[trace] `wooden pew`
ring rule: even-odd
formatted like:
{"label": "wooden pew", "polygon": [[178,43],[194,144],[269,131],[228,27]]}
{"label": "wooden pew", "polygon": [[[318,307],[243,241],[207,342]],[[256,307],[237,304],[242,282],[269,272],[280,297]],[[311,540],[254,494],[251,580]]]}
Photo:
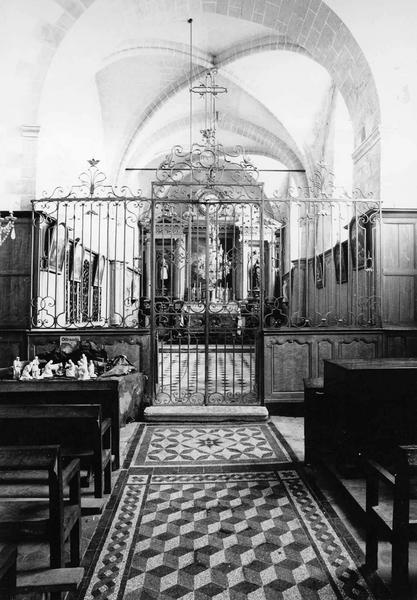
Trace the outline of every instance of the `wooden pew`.
{"label": "wooden pew", "polygon": [[322,425],[323,421],[324,403],[324,382],[323,378],[304,378],[304,385],[304,460],[305,464],[315,464],[320,453],[320,448],[323,442],[323,437],[326,433]]}
{"label": "wooden pew", "polygon": [[112,452],[114,456],[113,469],[120,469],[120,414],[119,385],[117,381],[107,379],[91,380],[86,381],[54,378],[54,379],[20,381],[6,380],[0,381],[0,404],[65,404],[99,404],[102,409],[102,419],[111,418]]}
{"label": "wooden pew", "polygon": [[92,465],[94,476],[94,492],[96,498],[103,498],[103,473],[104,475],[104,493],[111,493],[111,419],[101,419],[101,407],[97,405],[22,405],[18,405],[0,405],[0,438],[4,445],[60,444],[63,457],[78,457]]}
{"label": "wooden pew", "polygon": [[62,592],[74,592],[78,591],[84,575],[84,568],[80,567],[50,569],[33,573],[18,573],[15,591],[17,594],[38,593],[48,593],[58,595]]}
{"label": "wooden pew", "polygon": [[[389,466],[368,458],[363,460],[367,472],[366,491],[366,521],[367,525],[366,544],[366,561],[365,566],[372,571],[376,571],[378,564],[378,540],[381,535],[390,541],[392,548],[392,588],[396,600],[409,598],[409,541],[417,538],[417,445],[398,446]],[[380,487],[381,483],[391,492],[382,496]]]}
{"label": "wooden pew", "polygon": [[8,543],[0,543],[0,598],[3,600],[12,600],[12,594],[16,587],[16,572],[17,550],[16,544]]}
{"label": "wooden pew", "polygon": [[[81,522],[79,460],[73,460],[63,468],[59,446],[28,446],[10,447],[0,446],[0,542],[13,543],[28,541],[48,542],[50,549],[50,566],[55,569],[64,567],[64,557],[65,543],[68,539],[70,543],[70,561],[73,568],[80,565],[80,544]],[[20,475],[19,481],[26,480],[25,493],[16,497],[11,497],[10,490],[16,480],[16,473]],[[40,498],[37,491],[37,485],[46,483],[48,488],[48,498]],[[64,488],[68,488],[68,498],[64,500]],[[34,486],[32,497],[30,491],[32,482]]]}

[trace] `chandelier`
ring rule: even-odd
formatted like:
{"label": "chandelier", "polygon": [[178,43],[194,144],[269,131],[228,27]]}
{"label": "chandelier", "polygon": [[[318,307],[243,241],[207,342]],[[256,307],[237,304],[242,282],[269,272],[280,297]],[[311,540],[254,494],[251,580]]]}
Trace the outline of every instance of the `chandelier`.
{"label": "chandelier", "polygon": [[10,214],[5,217],[0,216],[0,246],[5,242],[9,235],[12,240],[16,239],[15,238],[15,224],[16,218],[13,214],[13,210],[8,213]]}

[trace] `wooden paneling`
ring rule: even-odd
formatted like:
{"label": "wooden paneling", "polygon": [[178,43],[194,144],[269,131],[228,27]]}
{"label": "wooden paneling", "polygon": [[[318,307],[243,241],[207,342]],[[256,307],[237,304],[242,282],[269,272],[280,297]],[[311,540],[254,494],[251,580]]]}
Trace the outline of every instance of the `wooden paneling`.
{"label": "wooden paneling", "polygon": [[417,234],[417,215],[415,211],[399,212],[392,211],[384,214],[382,234],[383,250],[383,319],[385,324],[402,325],[415,323],[417,319],[417,300],[416,296],[417,288],[417,258],[416,254]]}
{"label": "wooden paneling", "polygon": [[31,217],[26,213],[15,213],[18,218],[15,225],[16,235],[15,240],[7,239],[0,248],[0,328],[25,328],[29,326],[30,315],[31,263]]}
{"label": "wooden paneling", "polygon": [[403,328],[399,330],[390,330],[385,332],[384,339],[384,356],[397,358],[412,357],[417,357],[417,330]]}
{"label": "wooden paneling", "polygon": [[11,366],[13,361],[16,356],[20,356],[22,360],[26,359],[26,332],[20,332],[15,330],[9,331],[0,331],[0,368]]}
{"label": "wooden paneling", "polygon": [[321,331],[294,330],[271,334],[265,334],[264,343],[264,384],[265,402],[277,401],[282,402],[302,399],[304,378],[315,378],[323,375],[323,360],[338,358],[373,358],[382,356],[383,348],[383,332],[379,330],[375,331],[365,330],[333,330]]}
{"label": "wooden paneling", "polygon": [[344,359],[354,358],[369,359],[376,358],[378,355],[378,345],[379,340],[375,338],[365,339],[355,339],[349,340],[350,339],[343,340],[337,343],[338,349],[338,357]]}
{"label": "wooden paneling", "polygon": [[317,343],[317,359],[316,370],[317,376],[321,377],[323,374],[323,361],[326,359],[331,359],[333,356],[333,345],[331,340],[327,339],[321,340],[319,339]]}
{"label": "wooden paneling", "polygon": [[311,369],[311,341],[301,337],[294,340],[283,340],[282,343],[278,340],[270,345],[270,358],[269,365],[272,384],[272,393],[280,392],[283,388],[290,392],[294,392],[299,390],[299,383],[303,378],[308,377]]}

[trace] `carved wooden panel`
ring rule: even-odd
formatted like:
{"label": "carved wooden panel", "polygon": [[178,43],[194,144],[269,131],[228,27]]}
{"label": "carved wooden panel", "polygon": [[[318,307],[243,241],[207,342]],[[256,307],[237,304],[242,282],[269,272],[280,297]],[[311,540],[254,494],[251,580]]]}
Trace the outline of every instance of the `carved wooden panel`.
{"label": "carved wooden panel", "polygon": [[399,215],[384,219],[383,232],[383,317],[385,323],[396,325],[415,323],[417,318],[417,254],[416,250],[417,238],[417,217],[406,217]]}
{"label": "carved wooden panel", "polygon": [[317,343],[317,358],[316,373],[313,374],[313,376],[323,377],[323,359],[330,359],[334,357],[334,341],[332,342],[329,338],[324,340],[319,340]]}
{"label": "carved wooden panel", "polygon": [[283,391],[292,392],[300,390],[300,385],[305,377],[309,377],[311,372],[311,342],[304,339],[294,341],[290,339],[280,343],[273,343],[270,350],[270,361],[269,366],[271,370],[272,393]]}
{"label": "carved wooden panel", "polygon": [[338,344],[338,354],[339,358],[344,358],[346,359],[353,358],[370,359],[378,356],[377,340],[352,339],[354,340],[344,340]]}
{"label": "carved wooden panel", "polygon": [[17,215],[18,219],[15,224],[16,236],[15,240],[7,239],[0,247],[0,327],[8,328],[12,327],[25,328],[29,326],[30,312],[30,299],[31,281],[30,277],[31,267],[31,219]]}
{"label": "carved wooden panel", "polygon": [[387,333],[385,337],[385,343],[384,356],[389,357],[396,357],[400,358],[405,357],[413,357],[417,356],[417,331],[406,331]]}
{"label": "carved wooden panel", "polygon": [[323,360],[335,358],[372,358],[382,356],[383,342],[382,332],[377,333],[364,330],[352,332],[334,329],[320,332],[292,331],[277,335],[267,336],[265,340],[264,386],[265,400],[281,400],[286,402],[302,397],[303,389],[303,378],[323,376]]}

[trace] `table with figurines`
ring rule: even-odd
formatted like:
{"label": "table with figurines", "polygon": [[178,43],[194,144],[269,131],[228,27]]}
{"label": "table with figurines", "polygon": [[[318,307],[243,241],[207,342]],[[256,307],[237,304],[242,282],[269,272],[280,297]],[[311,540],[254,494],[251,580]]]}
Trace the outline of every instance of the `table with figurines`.
{"label": "table with figurines", "polygon": [[13,379],[23,381],[45,379],[51,379],[55,377],[63,377],[81,380],[97,379],[96,368],[93,360],[88,361],[87,356],[83,353],[76,365],[70,357],[65,364],[61,363],[55,363],[51,360],[47,361],[42,367],[39,359],[36,355],[32,361],[21,361],[18,355],[13,362],[12,369]]}
{"label": "table with figurines", "polygon": [[0,404],[8,404],[18,402],[25,404],[100,404],[102,408],[102,416],[112,418],[112,450],[115,457],[113,468],[120,468],[119,448],[120,442],[120,428],[126,424],[140,419],[143,411],[143,402],[147,377],[143,373],[139,373],[127,360],[121,361],[100,375],[96,371],[96,363],[92,360],[88,361],[84,353],[76,363],[71,359],[67,359],[65,363],[53,363],[53,361],[42,361],[36,356],[30,361],[23,361],[17,356],[8,372],[14,379],[0,379]]}

